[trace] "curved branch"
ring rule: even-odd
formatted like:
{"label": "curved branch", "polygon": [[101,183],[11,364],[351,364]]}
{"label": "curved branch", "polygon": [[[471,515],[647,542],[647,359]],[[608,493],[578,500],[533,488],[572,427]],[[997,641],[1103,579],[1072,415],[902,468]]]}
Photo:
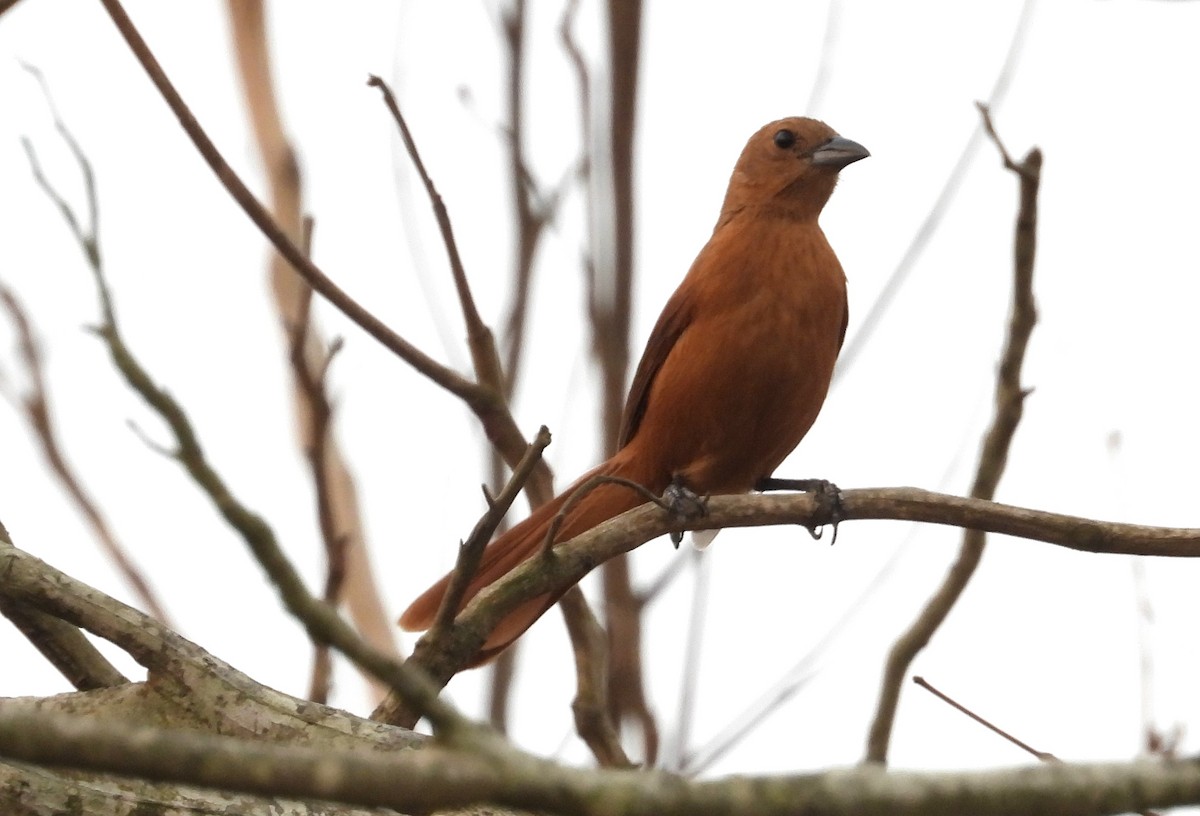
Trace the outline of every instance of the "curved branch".
{"label": "curved branch", "polygon": [[[530,598],[557,592],[576,583],[600,563],[667,533],[692,530],[785,525],[792,525],[807,529],[832,524],[831,508],[816,495],[798,494],[715,496],[709,499],[706,516],[684,521],[653,504],[639,506],[553,548],[548,557],[531,558],[479,593],[465,608],[443,641],[443,653],[426,656],[425,664],[442,685],[477,653],[487,636],[503,617]],[[1008,535],[1094,553],[1200,558],[1200,529],[1155,527],[1094,520],[911,488],[874,488],[843,491],[838,524],[859,520],[901,520],[939,524]]]}

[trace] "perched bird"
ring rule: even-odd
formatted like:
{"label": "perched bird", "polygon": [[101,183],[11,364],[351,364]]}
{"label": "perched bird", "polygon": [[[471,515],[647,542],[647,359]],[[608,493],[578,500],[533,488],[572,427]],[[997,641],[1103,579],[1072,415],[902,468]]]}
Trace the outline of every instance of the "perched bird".
{"label": "perched bird", "polygon": [[[659,496],[672,485],[700,495],[745,493],[764,481],[805,436],[823,406],[848,320],[845,273],[817,222],[843,167],[870,155],[866,149],[813,119],[794,117],[768,123],[750,138],[734,169],[714,232],[660,315],[638,365],[625,408],[618,452],[487,547],[462,603],[539,551],[548,527],[576,486],[599,474],[631,479]],[[583,496],[566,515],[555,541],[565,541],[645,501],[625,486],[605,483]],[[558,599],[560,593],[529,599],[499,623],[487,639],[474,664],[484,663],[514,641]],[[450,579],[446,576],[411,603],[400,619],[401,627],[414,632],[431,627]]]}

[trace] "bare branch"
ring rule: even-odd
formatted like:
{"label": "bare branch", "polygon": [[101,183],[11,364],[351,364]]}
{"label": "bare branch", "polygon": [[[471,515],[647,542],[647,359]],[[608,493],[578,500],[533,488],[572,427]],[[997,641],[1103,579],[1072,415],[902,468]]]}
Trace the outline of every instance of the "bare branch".
{"label": "bare branch", "polygon": [[332,751],[324,747],[278,746],[198,733],[25,712],[0,713],[0,755],[22,762],[116,773],[243,792],[325,800],[419,812],[484,802],[576,816],[622,813],[628,816],[722,816],[733,813],[781,816],[802,813],[823,816],[960,812],[989,816],[1049,812],[1085,816],[1200,803],[1200,762],[1164,761],[1083,765],[1047,764],[1014,770],[958,773],[883,773],[871,768],[779,777],[750,777],[694,782],[661,772],[568,769],[497,744],[487,756],[429,746],[421,751]]}
{"label": "bare branch", "polygon": [[82,691],[120,686],[130,682],[96,648],[76,626],[14,600],[3,594],[0,586],[0,611],[76,689]]}
{"label": "bare branch", "polygon": [[[1037,148],[1032,149],[1020,165],[1014,165],[1001,145],[1000,151],[1007,165],[1020,178],[1020,201],[1015,231],[1013,301],[1006,340],[997,374],[994,417],[984,439],[971,496],[978,499],[992,499],[1005,468],[1011,442],[1022,415],[1026,392],[1019,381],[1026,349],[1036,321],[1036,310],[1032,288],[1033,269],[1036,250],[1037,203],[1042,155]],[[944,580],[913,623],[894,644],[886,661],[880,695],[868,738],[866,761],[885,764],[903,678],[916,655],[923,649],[947,617],[973,575],[983,554],[985,534],[977,529],[967,529],[964,534],[958,557]],[[987,107],[979,104],[985,130],[996,138]]]}
{"label": "bare branch", "polygon": [[688,618],[684,656],[680,671],[680,680],[675,730],[669,749],[668,767],[679,769],[687,752],[691,736],[691,725],[695,715],[696,692],[700,676],[701,655],[704,644],[704,628],[709,601],[712,559],[702,559],[699,551],[693,548],[690,552],[689,560],[695,572]]}
{"label": "bare branch", "polygon": [[[450,675],[445,673],[446,655],[453,654],[454,620],[470,582],[477,569],[485,547],[514,500],[525,486],[550,441],[549,430],[542,426],[534,442],[514,471],[512,477],[475,526],[465,543],[460,544],[458,558],[432,627],[420,640],[411,661],[427,672],[440,684],[444,684],[461,664],[453,662]],[[421,714],[401,695],[391,692],[373,713],[372,718],[383,722],[412,727]]]}
{"label": "bare branch", "polygon": [[[831,524],[831,508],[816,495],[798,494],[715,496],[708,500],[705,516],[684,520],[654,504],[642,505],[552,548],[553,557],[532,557],[483,590],[463,609],[447,638],[433,680],[442,685],[477,654],[489,634],[504,617],[530,598],[562,592],[585,577],[595,566],[659,536],[678,531],[783,525],[794,525],[806,528]],[[953,526],[1041,541],[1085,552],[1200,558],[1200,529],[1154,527],[1093,520],[909,488],[878,488],[841,491],[840,525],[856,520],[905,520]]]}
{"label": "bare branch", "polygon": [[[1006,731],[1002,729],[936,688],[922,677],[913,677],[913,682],[981,725],[1043,762],[1062,763],[1060,759],[1053,754],[1035,749]],[[1140,816],[1160,816],[1156,811],[1142,810]]]}
{"label": "bare branch", "polygon": [[546,426],[542,426],[526,454],[518,464],[507,484],[490,504],[487,511],[476,524],[465,543],[461,544],[458,558],[429,637],[434,640],[451,625],[471,579],[477,571],[484,549],[502,520],[541,460],[542,454],[552,439]]}
{"label": "bare branch", "polygon": [[500,393],[496,389],[472,382],[433,359],[404,339],[352,298],[306,257],[297,245],[275,221],[223,158],[172,84],[118,0],[101,0],[122,36],[202,156],[229,193],[293,268],[320,294],[347,317],[380,343],[433,382],[463,400],[480,420],[488,436],[512,465],[519,460],[527,444],[512,418]]}
{"label": "bare branch", "polygon": [[[605,452],[612,453],[618,446],[629,370],[635,246],[633,143],[635,138],[643,9],[641,0],[607,0],[606,7],[608,42],[607,148],[596,157],[607,162],[609,173],[592,173],[589,177],[595,197],[611,220],[610,245],[598,252],[594,247],[592,258],[609,261],[589,265],[589,313],[591,320],[593,354],[600,369],[602,434]],[[604,565],[601,575],[610,654],[610,708],[619,730],[628,719],[641,730],[645,760],[654,763],[658,747],[658,728],[646,697],[642,666],[642,609],[632,588],[629,566],[622,557]]]}
{"label": "bare branch", "polygon": [[572,707],[577,732],[587,745],[601,767],[634,767],[622,748],[619,735],[610,715],[607,635],[588,605],[582,591],[575,585],[558,602],[568,629],[576,663],[577,688]]}
{"label": "bare branch", "polygon": [[[394,629],[383,607],[367,553],[356,486],[334,434],[333,412],[326,390],[326,373],[338,342],[327,343],[311,318],[312,289],[279,253],[271,252],[268,270],[273,300],[286,341],[287,356],[292,372],[292,401],[298,446],[308,461],[315,496],[317,520],[325,548],[327,566],[323,599],[337,606],[344,597],[355,627],[378,649],[393,654],[397,651]],[[271,214],[290,239],[311,259],[312,220],[303,218],[303,183],[300,165],[284,126],[275,93],[263,1],[259,0],[229,0],[226,4],[237,68],[248,114],[267,184]],[[315,644],[310,698],[324,703],[332,677],[332,665],[326,644]],[[366,677],[378,698],[387,691],[375,678]]]}
{"label": "bare branch", "polygon": [[[116,537],[92,495],[84,486],[63,451],[53,419],[49,393],[45,379],[42,355],[27,314],[11,289],[0,283],[0,301],[8,313],[16,329],[25,370],[30,382],[30,392],[20,400],[20,407],[34,438],[38,442],[47,464],[80,513],[88,523],[101,546],[140,601],[153,616],[165,622],[169,622],[164,608],[149,584]],[[41,181],[44,187],[48,184],[43,177]]]}
{"label": "bare branch", "polygon": [[949,705],[1007,741],[1011,743],[1040,761],[1048,761],[1061,762],[1056,756],[1050,753],[1037,750],[950,697],[936,688],[922,677],[917,676],[912,679],[915,684],[923,688]]}
{"label": "bare branch", "polygon": [[147,615],[92,588],[0,539],[0,589],[7,598],[79,627],[119,647],[146,669],[151,681],[50,698],[18,698],[0,701],[0,709],[49,710],[107,715],[121,725],[166,723],[225,734],[299,744],[317,742],[333,747],[369,744],[393,750],[420,744],[428,738],[378,724],[277,692],[257,683]]}
{"label": "bare branch", "polygon": [[437,691],[422,673],[373,648],[359,637],[338,615],[336,609],[310,595],[297,571],[287,558],[266,521],[238,501],[206,459],[197,436],[181,406],[142,368],[122,339],[116,321],[111,294],[101,265],[91,267],[105,315],[105,323],[95,330],[106,344],[115,366],[129,385],[159,415],[172,431],[178,448],[173,455],[210,499],[229,524],[241,535],[255,557],[276,586],[287,609],[303,622],[311,637],[339,649],[361,668],[388,684],[416,710],[427,716],[436,728],[443,729],[451,737],[470,733],[476,727],[450,706],[437,699]]}
{"label": "bare branch", "polygon": [[871,580],[845,608],[841,616],[828,627],[817,643],[805,652],[776,682],[750,702],[720,731],[705,744],[681,758],[678,770],[692,776],[700,775],[745,738],[783,704],[808,684],[820,671],[820,661],[831,646],[842,637],[850,625],[891,574],[915,538],[916,528],[912,528],[904,543],[895,549],[887,561],[879,567]]}

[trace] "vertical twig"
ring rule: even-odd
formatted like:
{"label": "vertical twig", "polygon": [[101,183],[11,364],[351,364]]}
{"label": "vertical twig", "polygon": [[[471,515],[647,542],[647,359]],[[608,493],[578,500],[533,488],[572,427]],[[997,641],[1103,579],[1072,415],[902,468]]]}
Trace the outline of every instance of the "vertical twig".
{"label": "vertical twig", "polygon": [[[616,447],[624,404],[629,363],[634,241],[633,157],[642,13],[641,0],[609,0],[607,7],[608,39],[609,103],[607,129],[608,151],[600,153],[607,165],[606,172],[598,172],[593,162],[591,179],[599,201],[604,202],[611,214],[610,251],[592,253],[592,257],[611,259],[611,264],[594,264],[589,289],[593,352],[601,371],[602,430],[605,450],[611,453]],[[632,588],[627,556],[619,556],[601,567],[610,654],[610,706],[617,725],[631,719],[641,729],[646,762],[654,762],[658,746],[658,726],[646,700],[641,663],[641,607]]]}
{"label": "vertical twig", "polygon": [[[994,417],[983,442],[975,479],[970,496],[991,500],[1005,468],[1012,439],[1022,414],[1026,392],[1020,382],[1025,352],[1036,321],[1036,308],[1032,288],[1033,267],[1036,252],[1037,204],[1042,156],[1041,151],[1033,147],[1019,165],[1011,159],[993,128],[988,108],[979,102],[984,129],[1000,151],[1005,167],[1017,175],[1020,183],[1019,206],[1014,235],[1014,264],[1013,301],[1005,344],[997,374]],[[893,722],[903,680],[913,659],[923,649],[946,618],[977,568],[983,553],[986,535],[978,530],[965,530],[958,558],[947,576],[911,626],[894,644],[886,662],[879,700],[868,738],[866,761],[874,763],[886,763]]]}
{"label": "vertical twig", "polygon": [[[533,181],[524,157],[523,94],[525,10],[525,0],[516,0],[511,7],[500,12],[508,71],[506,90],[508,121],[505,133],[509,159],[510,188],[515,229],[516,250],[513,265],[513,299],[505,323],[505,362],[502,389],[506,400],[511,402],[523,355],[526,320],[532,279],[534,254],[541,232],[541,226],[530,204]],[[508,731],[509,702],[520,648],[518,643],[503,652],[489,668],[488,697],[488,719],[502,734]],[[495,448],[490,448],[490,483],[494,492],[504,482],[505,464]]]}
{"label": "vertical twig", "polygon": [[607,635],[588,605],[581,589],[576,584],[558,601],[568,628],[576,663],[577,691],[572,707],[577,733],[586,743],[601,767],[633,767],[621,744],[620,737],[609,711],[608,694]]}
{"label": "vertical twig", "polygon": [[[344,599],[355,625],[376,648],[395,655],[397,650],[393,628],[385,611],[371,567],[364,537],[356,486],[333,432],[333,411],[325,388],[325,374],[333,353],[311,320],[312,289],[280,254],[272,252],[269,266],[274,302],[287,342],[293,382],[292,400],[298,444],[309,462],[319,525],[326,552],[327,567],[323,598],[336,606]],[[268,185],[270,212],[280,227],[308,258],[310,253],[302,215],[302,178],[296,155],[284,129],[271,74],[271,57],[262,0],[228,0],[227,9],[245,102]],[[327,701],[331,668],[327,647],[314,643],[314,665],[309,694],[317,702]],[[377,699],[385,693],[377,681],[367,678]]]}
{"label": "vertical twig", "polygon": [[695,575],[688,621],[674,736],[668,749],[667,768],[681,769],[691,737],[691,724],[695,714],[696,694],[700,676],[701,651],[704,640],[704,627],[710,596],[710,578],[713,558],[701,558],[701,552],[692,548],[688,559]]}

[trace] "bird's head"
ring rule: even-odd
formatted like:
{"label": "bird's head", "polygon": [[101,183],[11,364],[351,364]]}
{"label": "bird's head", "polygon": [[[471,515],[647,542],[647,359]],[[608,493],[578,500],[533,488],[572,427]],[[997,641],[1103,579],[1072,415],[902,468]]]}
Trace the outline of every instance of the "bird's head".
{"label": "bird's head", "polygon": [[789,117],[767,124],[750,138],[735,166],[722,210],[722,221],[736,212],[751,208],[788,217],[815,219],[831,195],[841,168],[870,155],[862,145],[840,136],[824,122],[802,117]]}

